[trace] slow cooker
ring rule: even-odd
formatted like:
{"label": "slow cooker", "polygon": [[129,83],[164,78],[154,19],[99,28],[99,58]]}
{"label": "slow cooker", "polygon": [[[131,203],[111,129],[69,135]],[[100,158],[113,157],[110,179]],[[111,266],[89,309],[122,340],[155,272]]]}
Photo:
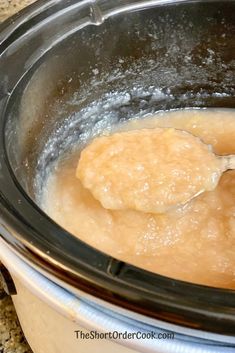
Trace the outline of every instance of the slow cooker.
{"label": "slow cooker", "polygon": [[54,222],[40,209],[38,201],[45,184],[45,178],[52,164],[79,139],[83,141],[95,128],[99,133],[104,128],[132,118],[155,114],[157,111],[191,107],[195,108],[212,107],[235,108],[235,0],[195,0],[53,0],[39,1],[0,25],[0,34],[0,257],[12,280],[12,297],[25,335],[34,353],[154,352],[181,353],[235,352],[235,291],[188,283],[151,273],[114,258],[89,246],[64,230]]}

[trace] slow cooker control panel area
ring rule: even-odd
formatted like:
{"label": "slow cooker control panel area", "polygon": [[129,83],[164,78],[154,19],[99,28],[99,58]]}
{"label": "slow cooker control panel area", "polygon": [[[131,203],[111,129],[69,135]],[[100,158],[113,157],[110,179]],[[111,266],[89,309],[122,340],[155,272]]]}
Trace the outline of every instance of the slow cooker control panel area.
{"label": "slow cooker control panel area", "polygon": [[[166,352],[231,352],[235,350],[234,281],[233,259],[234,231],[234,170],[223,170],[219,156],[234,155],[235,120],[235,1],[200,0],[112,1],[39,1],[3,23],[0,28],[0,257],[15,285],[9,291],[13,298],[25,334],[34,353],[115,351]],[[99,348],[95,349],[91,339],[71,338],[72,331],[107,331],[106,321],[112,331],[175,332],[174,340],[115,339],[95,340]],[[30,311],[38,307],[41,313],[32,318],[32,332],[24,298],[28,298]],[[204,151],[209,159],[198,168],[195,150],[198,146],[198,153]],[[186,198],[173,207],[169,189],[178,198],[178,189]],[[164,193],[151,188],[157,180],[165,186]],[[157,163],[169,161],[167,174]],[[45,344],[43,348],[37,341],[40,334]],[[177,156],[185,159],[186,166],[176,160]],[[153,194],[163,200],[156,205]],[[154,144],[159,152],[157,161]],[[158,173],[151,167],[155,162]],[[46,332],[43,322],[49,324]],[[61,333],[66,326],[66,334]]]}

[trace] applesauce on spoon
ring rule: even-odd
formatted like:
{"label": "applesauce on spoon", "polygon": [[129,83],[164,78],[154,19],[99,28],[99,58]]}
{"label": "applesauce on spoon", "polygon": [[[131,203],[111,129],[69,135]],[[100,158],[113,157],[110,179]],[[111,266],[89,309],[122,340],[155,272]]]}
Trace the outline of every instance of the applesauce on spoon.
{"label": "applesauce on spoon", "polygon": [[[82,184],[76,176],[76,171],[79,153],[74,153],[59,161],[56,170],[52,172],[48,179],[43,202],[44,210],[63,227],[89,244],[115,257],[151,271],[171,277],[192,282],[227,288],[235,288],[235,171],[225,172],[214,190],[203,193],[183,207],[160,214],[132,209],[113,210],[104,208]],[[216,154],[226,155],[235,153],[235,112],[231,110],[184,110],[159,114],[154,117],[130,121],[117,128],[123,131],[153,129],[161,127],[166,128],[170,127],[187,131],[200,138],[203,142],[212,146]],[[121,182],[121,176],[125,177],[125,172],[120,172],[118,181]]]}
{"label": "applesauce on spoon", "polygon": [[117,210],[130,209],[152,213],[164,213],[179,205],[185,204],[191,199],[203,192],[215,189],[222,173],[224,164],[222,159],[215,156],[212,152],[210,146],[205,145],[200,139],[187,132],[170,128],[155,128],[151,129],[142,129],[116,133],[96,138],[81,153],[76,174],[85,188],[89,189],[93,196],[101,203],[104,208]]}

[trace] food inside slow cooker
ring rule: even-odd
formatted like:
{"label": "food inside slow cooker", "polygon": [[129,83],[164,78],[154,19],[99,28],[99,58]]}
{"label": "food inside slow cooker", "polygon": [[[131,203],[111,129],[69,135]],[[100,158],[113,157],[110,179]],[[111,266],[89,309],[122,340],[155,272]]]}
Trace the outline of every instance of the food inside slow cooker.
{"label": "food inside slow cooker", "polygon": [[[49,216],[70,232],[92,246],[119,259],[153,272],[174,278],[205,285],[235,289],[235,171],[226,171],[217,184],[213,183],[212,191],[206,191],[184,205],[157,213],[156,209],[152,209],[153,200],[161,194],[155,194],[154,186],[144,194],[144,198],[139,197],[139,176],[143,176],[141,169],[136,168],[136,174],[128,169],[140,154],[143,162],[148,163],[148,180],[156,179],[157,174],[154,164],[155,153],[150,136],[152,132],[162,128],[174,128],[188,132],[198,137],[205,143],[212,146],[214,152],[219,155],[235,154],[235,112],[231,110],[200,109],[192,110],[184,110],[161,113],[153,117],[130,120],[115,128],[123,133],[115,133],[109,137],[98,137],[82,154],[83,163],[78,164],[81,151],[75,148],[70,154],[65,154],[57,163],[49,175],[42,200],[42,206]],[[179,141],[179,146],[172,144],[171,146],[176,158],[172,170],[180,182],[180,164],[182,155],[177,153],[177,147],[180,151],[183,145]],[[186,179],[182,176],[181,190],[186,191],[194,186],[196,175],[192,169],[192,175],[188,174]],[[114,155],[119,147],[126,159],[113,162],[112,168],[107,168],[107,158]],[[210,166],[207,153],[201,153],[199,164],[202,168],[197,172],[203,174]],[[189,148],[187,158],[190,167],[198,151]],[[167,183],[169,172],[167,164],[165,169],[159,170]],[[106,175],[112,180],[112,193],[107,192]],[[92,152],[88,157],[84,154],[90,147]],[[123,202],[122,207],[116,207],[120,198]],[[163,158],[165,151],[159,146]],[[97,158],[98,152],[104,157]],[[126,187],[120,190],[121,184]],[[79,169],[76,177],[77,164]]]}
{"label": "food inside slow cooker", "polygon": [[179,205],[187,203],[190,199],[207,190],[212,190],[216,187],[223,169],[223,161],[215,156],[208,145],[204,144],[199,138],[179,129],[167,128],[155,128],[151,129],[141,129],[132,131],[116,133],[106,136],[96,138],[91,144],[82,151],[77,169],[77,176],[81,181],[83,186],[88,189],[97,200],[101,202],[102,206],[107,209],[129,209],[152,213],[164,213]]}

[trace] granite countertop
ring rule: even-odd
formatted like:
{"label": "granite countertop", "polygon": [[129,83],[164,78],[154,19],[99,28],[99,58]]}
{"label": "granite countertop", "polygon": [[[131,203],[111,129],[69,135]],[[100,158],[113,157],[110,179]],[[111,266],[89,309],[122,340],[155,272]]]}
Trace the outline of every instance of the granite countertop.
{"label": "granite countertop", "polygon": [[[7,296],[3,290],[0,281],[0,353],[32,353],[32,352],[24,337],[12,302],[11,297]],[[36,0],[0,0],[0,22],[4,21],[4,20],[17,12],[28,5],[34,2]]]}
{"label": "granite countertop", "polygon": [[10,296],[7,296],[3,290],[0,282],[0,353],[32,353],[32,352],[25,339],[20,326],[13,304]]}
{"label": "granite countertop", "polygon": [[36,1],[34,0],[0,0],[0,22],[4,21],[4,20],[17,12],[28,5]]}

